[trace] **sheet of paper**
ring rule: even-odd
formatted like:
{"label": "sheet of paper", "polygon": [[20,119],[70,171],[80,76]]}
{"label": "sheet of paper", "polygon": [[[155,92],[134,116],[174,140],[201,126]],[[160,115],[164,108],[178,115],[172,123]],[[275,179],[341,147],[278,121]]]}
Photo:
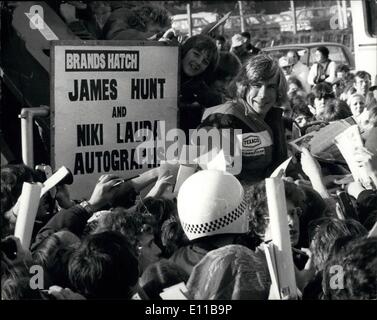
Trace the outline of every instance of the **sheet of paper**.
{"label": "sheet of paper", "polygon": [[22,192],[20,196],[20,202],[19,209],[16,222],[15,231],[14,235],[20,239],[22,247],[26,250],[29,250],[33,229],[39,205],[42,184],[38,183],[30,183],[24,182],[22,189]]}
{"label": "sheet of paper", "polygon": [[197,166],[196,165],[192,166],[188,165],[180,165],[177,177],[176,182],[174,189],[174,193],[178,192],[183,183],[192,175],[196,172],[197,168]]}
{"label": "sheet of paper", "polygon": [[359,130],[357,125],[355,125],[350,127],[346,130],[340,134],[336,136],[335,141],[336,144],[343,156],[346,161],[349,168],[354,178],[359,181],[366,184],[369,180],[369,175],[365,167],[359,167],[355,159],[355,149],[358,147],[363,147],[363,144]]}
{"label": "sheet of paper", "polygon": [[292,156],[290,157],[278,166],[273,172],[270,177],[273,178],[273,177],[277,177],[281,170],[283,170],[285,176],[285,172],[290,163],[292,159]]}
{"label": "sheet of paper", "polygon": [[218,154],[220,150],[216,146],[206,153],[202,154],[201,154],[193,161],[199,165],[201,169],[206,170],[208,169],[208,164],[214,159],[215,159]]}
{"label": "sheet of paper", "polygon": [[180,283],[175,285],[164,289],[162,293],[160,293],[160,297],[164,300],[187,300],[187,298],[185,294],[187,291],[187,289],[183,281]]}

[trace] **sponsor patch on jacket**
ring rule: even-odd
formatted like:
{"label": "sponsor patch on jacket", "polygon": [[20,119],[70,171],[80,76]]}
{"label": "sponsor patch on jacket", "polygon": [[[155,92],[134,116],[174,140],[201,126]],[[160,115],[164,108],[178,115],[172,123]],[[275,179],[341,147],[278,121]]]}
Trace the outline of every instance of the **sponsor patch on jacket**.
{"label": "sponsor patch on jacket", "polygon": [[270,135],[267,130],[261,132],[255,133],[245,133],[236,137],[242,142],[242,155],[245,156],[253,156],[253,157],[265,155],[266,151],[266,148],[272,146],[272,140]]}

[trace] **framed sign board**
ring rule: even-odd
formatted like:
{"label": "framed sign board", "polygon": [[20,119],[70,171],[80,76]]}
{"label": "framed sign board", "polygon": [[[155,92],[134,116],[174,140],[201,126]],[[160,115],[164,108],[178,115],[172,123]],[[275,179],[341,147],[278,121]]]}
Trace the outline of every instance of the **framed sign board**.
{"label": "framed sign board", "polygon": [[[71,40],[69,41],[53,41],[51,53],[51,128],[52,132],[51,145],[51,153],[52,165],[55,170],[64,165],[72,171],[74,182],[70,189],[71,194],[77,199],[89,197],[99,177],[104,174],[112,173],[124,178],[132,177],[159,165],[164,148],[156,148],[157,140],[160,145],[167,131],[177,127],[178,101],[179,46],[158,42],[146,41],[93,41]],[[139,148],[145,144],[150,141],[147,148]]]}

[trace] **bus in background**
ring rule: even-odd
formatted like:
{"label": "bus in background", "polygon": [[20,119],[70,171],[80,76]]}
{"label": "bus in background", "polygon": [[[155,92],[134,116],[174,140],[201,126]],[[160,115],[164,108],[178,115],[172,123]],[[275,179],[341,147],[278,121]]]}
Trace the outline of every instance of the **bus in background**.
{"label": "bus in background", "polygon": [[372,77],[372,85],[377,85],[377,0],[364,0],[360,1],[350,1],[352,10],[352,17],[354,41],[356,70],[363,70],[369,72]]}

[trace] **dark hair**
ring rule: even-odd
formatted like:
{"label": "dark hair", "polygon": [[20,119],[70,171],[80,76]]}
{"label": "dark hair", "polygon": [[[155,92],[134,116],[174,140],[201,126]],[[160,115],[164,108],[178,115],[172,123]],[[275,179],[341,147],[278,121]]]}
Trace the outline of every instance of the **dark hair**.
{"label": "dark hair", "polygon": [[250,32],[246,31],[244,32],[242,32],[241,35],[242,36],[248,39],[249,41],[251,39],[251,35]]}
{"label": "dark hair", "polygon": [[225,80],[228,76],[232,76],[232,78],[233,78],[237,75],[240,70],[242,66],[241,62],[238,57],[234,54],[230,52],[220,52],[219,63],[212,77],[212,81],[221,80]]}
{"label": "dark hair", "polygon": [[221,35],[217,35],[215,39],[216,40],[220,41],[225,43],[226,41],[225,37]]}
{"label": "dark hair", "polygon": [[[339,239],[346,244],[336,246],[339,250],[332,250],[323,272],[323,276],[322,287],[326,298],[330,300],[373,300],[377,299],[377,237],[365,238],[352,241],[344,241]],[[342,286],[338,288],[331,288],[332,277],[335,277],[333,267],[337,267],[338,276],[342,276]]]}
{"label": "dark hair", "polygon": [[209,60],[210,62],[204,73],[197,76],[201,78],[204,77],[204,74],[209,75],[216,69],[218,62],[219,55],[214,39],[210,38],[211,37],[204,35],[200,34],[187,38],[182,45],[181,50],[181,59],[183,59],[188,52],[190,50],[194,48],[200,52],[207,51],[209,55]]}
{"label": "dark hair", "polygon": [[15,164],[9,164],[1,167],[1,212],[3,213],[9,210],[16,203],[18,199],[21,194],[24,181],[25,182],[32,182],[41,181],[36,171],[29,167],[23,164],[13,165]]}
{"label": "dark hair", "polygon": [[277,61],[267,54],[262,53],[251,57],[246,63],[244,63],[240,71],[230,85],[230,89],[232,91],[232,96],[241,99],[246,100],[246,95],[249,88],[252,83],[262,81],[266,81],[278,75],[277,102],[277,106],[283,105],[287,100],[287,81]]}
{"label": "dark hair", "polygon": [[180,248],[188,244],[189,241],[185,233],[178,217],[173,216],[166,220],[165,220],[161,227],[161,232],[160,239],[164,257],[169,257],[176,251]]}
{"label": "dark hair", "polygon": [[338,66],[337,64],[336,71],[337,72],[343,72],[348,73],[350,71],[350,67],[346,64],[339,64]]}
{"label": "dark hair", "polygon": [[[1,233],[2,237],[13,234],[15,227],[16,216],[12,216],[12,214],[6,215],[6,212],[10,210],[16,203],[21,194],[24,182],[34,183],[33,182],[43,181],[41,176],[39,176],[37,172],[31,168],[23,164],[9,164],[1,167],[1,202],[0,215]],[[47,197],[50,195],[46,195]]]}
{"label": "dark hair", "polygon": [[148,197],[137,203],[136,210],[140,212],[144,212],[152,214],[156,219],[160,227],[164,221],[173,215],[176,215],[177,211],[177,207],[175,201],[164,198]]}
{"label": "dark hair", "polygon": [[137,282],[139,273],[138,266],[138,261],[133,252],[126,238],[121,233],[110,231],[90,235],[85,239],[81,245],[73,254],[69,262],[69,278],[73,289],[84,296],[89,299],[127,299],[131,297],[131,289]]}
{"label": "dark hair", "polygon": [[357,71],[355,74],[355,78],[357,77],[363,79],[368,79],[369,81],[371,80],[371,76],[368,72],[364,71]]}
{"label": "dark hair", "polygon": [[[68,270],[68,264],[70,256],[74,252],[75,248],[74,246],[65,246],[64,242],[62,242],[58,235],[54,233],[41,242],[32,254],[34,262],[42,266],[45,273],[45,281],[53,285],[57,285],[63,287],[69,287]],[[67,230],[62,232],[68,232]]]}
{"label": "dark hair", "polygon": [[299,89],[304,90],[302,83],[298,78],[294,76],[290,76],[287,80],[287,83],[288,85],[292,83],[292,84],[296,84],[297,85]]}
{"label": "dark hair", "polygon": [[179,266],[173,262],[165,259],[161,259],[161,260],[148,266],[144,271],[139,280],[139,285],[142,290],[139,294],[142,298],[146,299],[155,300],[162,300],[159,295],[164,289],[179,283],[182,282],[187,283],[189,276],[186,271]]}
{"label": "dark hair", "polygon": [[332,85],[326,82],[322,82],[317,84],[312,88],[312,92],[314,93],[315,98],[320,99],[324,99],[335,98],[335,96],[333,90]]}
{"label": "dark hair", "polygon": [[31,300],[36,299],[40,299],[41,297],[38,290],[33,290],[30,285],[30,278],[31,274],[29,272],[30,268],[34,265],[34,261],[31,259],[23,260],[22,263],[13,264],[9,265],[2,257],[3,252],[0,253],[1,261],[1,299],[6,300],[15,300],[26,299]]}
{"label": "dark hair", "polygon": [[[268,210],[266,189],[265,184],[265,180],[258,183],[248,186],[244,186],[245,192],[245,198],[248,204],[248,208],[250,225],[250,230],[254,230],[255,233],[261,237],[263,237],[264,234],[268,225],[268,223],[266,219],[269,215]],[[303,190],[301,190],[296,184],[284,180],[285,194],[286,199],[290,200],[296,207],[300,207],[305,213],[306,207],[305,203],[306,199],[306,196]]]}
{"label": "dark hair", "polygon": [[356,93],[357,90],[356,89],[354,86],[353,82],[347,82],[345,85],[343,92],[344,93],[348,93],[348,91],[352,91],[349,93],[353,94]]}
{"label": "dark hair", "polygon": [[145,4],[147,5],[142,5],[137,7],[132,10],[139,18],[144,26],[145,31],[147,29],[146,28],[149,23],[153,23],[158,24],[161,28],[165,28],[169,26],[170,24],[170,14],[164,7],[153,4]]}
{"label": "dark hair", "polygon": [[334,121],[344,119],[349,117],[353,115],[349,107],[346,102],[338,99],[328,99],[330,100],[326,100],[324,110],[318,115],[315,117],[319,120],[326,121]]}
{"label": "dark hair", "polygon": [[127,240],[134,250],[134,254],[136,255],[138,242],[137,237],[141,232],[143,225],[143,216],[135,211],[134,208],[128,209],[117,207],[112,211],[100,218],[96,227],[92,233],[99,233],[107,231],[112,231],[121,233]]}
{"label": "dark hair", "polygon": [[313,115],[310,111],[309,106],[308,108],[307,102],[305,98],[299,95],[294,95],[294,96],[290,98],[290,104],[292,111],[292,117],[295,118],[300,115],[311,118]]}
{"label": "dark hair", "polygon": [[328,48],[324,46],[321,46],[319,47],[315,50],[321,52],[324,57],[328,58],[329,56],[329,52]]}
{"label": "dark hair", "polygon": [[319,271],[323,269],[325,263],[329,255],[331,249],[336,239],[345,236],[352,236],[355,238],[363,236],[367,234],[367,230],[357,221],[352,219],[345,220],[341,220],[337,218],[321,218],[323,219],[314,220],[309,226],[309,233],[311,241],[310,245],[310,249],[313,255],[313,260],[315,268]]}
{"label": "dark hair", "polygon": [[150,213],[156,220],[156,224],[154,229],[155,241],[156,243],[162,250],[164,257],[168,257],[178,248],[187,243],[183,241],[186,238],[178,217],[177,207],[175,202],[169,199],[161,198],[148,197],[138,202],[136,210],[141,213]]}
{"label": "dark hair", "polygon": [[4,300],[43,300],[39,290],[35,290],[30,287],[30,277],[26,276],[18,277],[5,279],[1,284],[1,299]]}

